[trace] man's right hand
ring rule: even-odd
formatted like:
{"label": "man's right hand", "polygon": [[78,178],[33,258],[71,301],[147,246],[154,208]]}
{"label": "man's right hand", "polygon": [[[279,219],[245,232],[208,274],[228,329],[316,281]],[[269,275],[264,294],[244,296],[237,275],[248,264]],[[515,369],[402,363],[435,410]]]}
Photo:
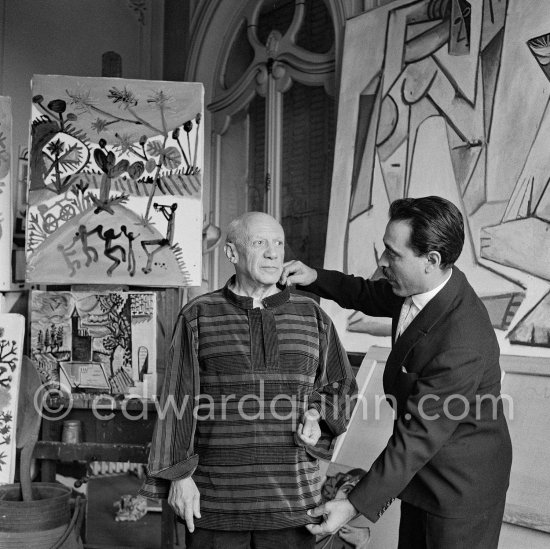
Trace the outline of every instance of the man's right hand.
{"label": "man's right hand", "polygon": [[295,260],[284,263],[280,283],[284,285],[298,284],[306,286],[313,283],[317,278],[317,271],[311,268],[299,261]]}
{"label": "man's right hand", "polygon": [[177,515],[184,519],[190,533],[194,531],[194,517],[201,518],[200,509],[200,493],[195,483],[191,477],[172,481],[169,493],[168,503]]}

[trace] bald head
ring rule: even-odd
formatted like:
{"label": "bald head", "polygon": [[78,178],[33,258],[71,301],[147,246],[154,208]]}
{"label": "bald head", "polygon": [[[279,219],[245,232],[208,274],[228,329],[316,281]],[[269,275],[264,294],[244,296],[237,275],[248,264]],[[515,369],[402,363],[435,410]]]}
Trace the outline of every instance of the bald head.
{"label": "bald head", "polygon": [[226,233],[226,244],[234,244],[240,247],[244,247],[250,238],[251,231],[258,225],[276,226],[278,228],[284,233],[282,227],[275,218],[268,214],[261,212],[251,211],[253,212],[246,212],[229,223]]}
{"label": "bald head", "polygon": [[227,228],[225,250],[226,255],[234,266],[238,283],[251,287],[268,289],[275,286],[281,275],[284,258],[284,230],[278,221],[271,216],[262,212],[247,212],[231,222]]}

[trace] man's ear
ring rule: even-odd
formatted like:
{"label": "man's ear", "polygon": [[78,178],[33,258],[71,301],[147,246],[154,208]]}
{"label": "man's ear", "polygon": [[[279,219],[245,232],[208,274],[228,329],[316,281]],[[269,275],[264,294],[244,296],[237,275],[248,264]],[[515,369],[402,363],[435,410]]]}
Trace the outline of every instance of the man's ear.
{"label": "man's ear", "polygon": [[237,257],[236,250],[234,244],[230,243],[226,243],[224,246],[224,253],[231,263],[235,263],[237,261]]}
{"label": "man's ear", "polygon": [[440,267],[441,265],[441,254],[437,251],[431,251],[426,254],[427,261],[426,266],[426,272],[430,272]]}

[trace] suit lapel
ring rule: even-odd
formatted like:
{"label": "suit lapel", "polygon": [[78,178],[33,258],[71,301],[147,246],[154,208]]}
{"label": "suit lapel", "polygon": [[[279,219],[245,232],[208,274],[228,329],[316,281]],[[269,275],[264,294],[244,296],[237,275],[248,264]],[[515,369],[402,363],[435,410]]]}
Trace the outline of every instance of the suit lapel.
{"label": "suit lapel", "polygon": [[[418,342],[428,334],[441,320],[447,313],[458,295],[464,276],[457,267],[453,267],[453,272],[449,281],[437,295],[420,311],[407,328],[394,343],[386,364],[383,379],[385,392],[390,392],[396,378],[408,356]],[[397,322],[394,317],[392,324],[394,328]]]}

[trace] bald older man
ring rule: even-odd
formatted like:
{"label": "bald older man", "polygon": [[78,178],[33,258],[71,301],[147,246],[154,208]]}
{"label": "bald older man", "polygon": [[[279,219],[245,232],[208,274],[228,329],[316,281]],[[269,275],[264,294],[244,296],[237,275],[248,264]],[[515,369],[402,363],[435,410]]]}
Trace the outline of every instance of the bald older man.
{"label": "bald older man", "polygon": [[284,230],[272,216],[258,212],[248,212],[230,223],[224,252],[235,269],[235,274],[222,289],[199,297],[186,305],[180,313],[174,333],[161,401],[159,420],[155,430],[148,468],[149,475],[141,494],[151,497],[168,497],[169,503],[187,525],[187,548],[246,548],[265,549],[287,547],[314,548],[316,539],[304,526],[315,520],[306,513],[321,502],[321,481],[317,458],[329,458],[337,435],[345,430],[353,404],[356,384],[345,353],[331,321],[314,301],[277,286],[284,260]]}

